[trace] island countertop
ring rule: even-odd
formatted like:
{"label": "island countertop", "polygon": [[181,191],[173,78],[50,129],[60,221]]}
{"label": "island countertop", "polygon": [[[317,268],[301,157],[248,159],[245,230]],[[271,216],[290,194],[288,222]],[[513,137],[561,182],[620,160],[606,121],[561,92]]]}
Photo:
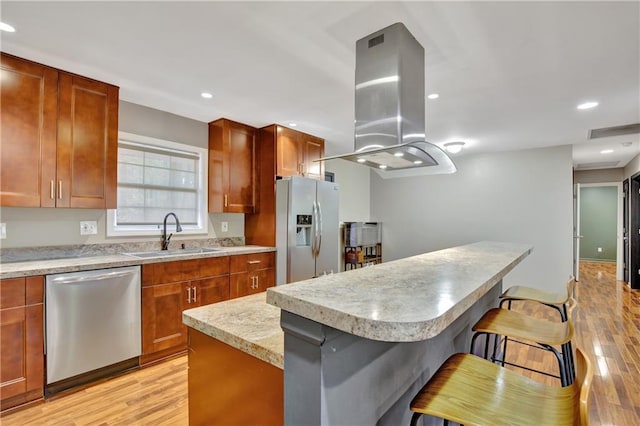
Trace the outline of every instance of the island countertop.
{"label": "island countertop", "polygon": [[284,334],[280,326],[280,309],[266,303],[264,292],[252,295],[204,306],[183,311],[183,323],[192,328],[281,369],[284,369]]}
{"label": "island countertop", "polygon": [[409,342],[429,339],[437,335],[467,310],[531,252],[532,246],[524,244],[497,242],[479,242],[414,256],[377,265],[267,289],[267,302],[283,310],[351,334],[373,340],[392,342]]}

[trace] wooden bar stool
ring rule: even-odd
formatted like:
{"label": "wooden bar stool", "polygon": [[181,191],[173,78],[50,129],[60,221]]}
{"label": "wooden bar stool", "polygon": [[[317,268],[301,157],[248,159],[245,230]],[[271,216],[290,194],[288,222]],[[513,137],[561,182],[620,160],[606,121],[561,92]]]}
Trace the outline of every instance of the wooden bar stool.
{"label": "wooden bar stool", "polygon": [[410,408],[414,413],[411,420],[411,425],[416,426],[418,420],[423,413],[466,425],[556,425],[588,425],[588,402],[593,373],[590,361],[581,350],[577,348],[576,355],[577,377],[572,385],[565,387],[547,386],[471,354],[455,354],[446,361],[412,400]]}
{"label": "wooden bar stool", "polygon": [[[575,376],[571,343],[574,332],[571,316],[576,304],[575,300],[571,298],[568,304],[567,311],[570,315],[566,322],[556,322],[539,319],[517,312],[500,308],[494,308],[487,311],[473,327],[474,333],[471,344],[471,352],[474,348],[476,340],[481,334],[487,336],[484,349],[484,357],[488,359],[488,350],[489,336],[494,335],[494,345],[492,354],[490,358],[492,362],[498,362],[502,365],[511,365],[554,377],[559,378],[563,387],[572,383]],[[549,351],[557,358],[560,376],[555,376],[549,373],[506,361],[506,347],[507,339]],[[497,356],[499,335],[504,337],[501,358]],[[561,347],[560,351],[555,347]]]}
{"label": "wooden bar stool", "polygon": [[566,294],[546,292],[535,288],[524,286],[513,286],[509,288],[499,296],[500,300],[500,308],[506,303],[509,310],[513,301],[520,301],[537,302],[555,309],[560,313],[562,321],[566,321],[568,317],[567,312],[567,305],[574,295],[574,291],[576,282],[572,275],[566,284]]}
{"label": "wooden bar stool", "polygon": [[[511,309],[512,301],[519,301],[539,303],[555,309],[560,313],[561,320],[564,322],[569,318],[569,305],[577,303],[574,296],[576,281],[574,276],[571,276],[566,284],[566,294],[554,293],[545,292],[531,287],[523,286],[513,286],[506,290],[500,297],[501,301],[499,306],[503,307],[504,303],[507,302],[507,309]],[[574,366],[571,357],[568,357],[568,372],[570,378],[575,376]],[[503,336],[503,354],[505,354],[508,340],[508,336]],[[571,342],[567,342],[568,353],[572,354]]]}

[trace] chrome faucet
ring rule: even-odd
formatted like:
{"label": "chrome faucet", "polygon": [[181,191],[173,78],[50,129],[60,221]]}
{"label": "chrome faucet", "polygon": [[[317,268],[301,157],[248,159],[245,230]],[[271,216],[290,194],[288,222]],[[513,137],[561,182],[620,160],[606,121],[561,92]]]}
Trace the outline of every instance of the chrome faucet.
{"label": "chrome faucet", "polygon": [[164,217],[163,227],[162,240],[162,250],[168,250],[169,241],[170,241],[172,234],[167,235],[167,218],[172,215],[175,219],[176,225],[176,233],[183,231],[178,218],[175,213],[171,212]]}

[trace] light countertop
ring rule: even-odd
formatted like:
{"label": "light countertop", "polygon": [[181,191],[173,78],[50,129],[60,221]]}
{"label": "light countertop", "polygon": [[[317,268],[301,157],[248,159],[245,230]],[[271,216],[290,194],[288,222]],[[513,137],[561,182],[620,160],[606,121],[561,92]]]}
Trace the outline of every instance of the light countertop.
{"label": "light countertop", "polygon": [[531,245],[499,242],[480,242],[423,254],[381,264],[267,289],[267,303],[294,314],[354,335],[374,340],[393,342],[406,342],[426,340],[437,335],[459,317],[530,253],[532,249]]}
{"label": "light countertop", "polygon": [[0,264],[0,279],[49,274],[118,267],[163,262],[212,257],[217,257],[275,251],[273,247],[252,246],[216,247],[220,249],[214,252],[188,254],[173,256],[165,256],[138,258],[123,254],[102,255],[46,260],[38,260]]}
{"label": "light countertop", "polygon": [[186,325],[279,368],[283,370],[284,360],[284,334],[280,326],[280,309],[266,303],[266,294],[263,292],[252,295],[187,310],[183,312],[183,321]]}

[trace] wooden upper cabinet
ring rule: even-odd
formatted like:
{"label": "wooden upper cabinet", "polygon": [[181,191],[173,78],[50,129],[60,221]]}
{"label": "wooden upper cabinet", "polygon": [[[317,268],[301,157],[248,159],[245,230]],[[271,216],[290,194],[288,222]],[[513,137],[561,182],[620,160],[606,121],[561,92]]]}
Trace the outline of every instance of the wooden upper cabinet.
{"label": "wooden upper cabinet", "polygon": [[57,154],[57,170],[58,188],[57,207],[90,208],[101,209],[116,208],[117,167],[118,109],[118,88],[104,83],[65,73],[60,73],[59,82],[59,104]]}
{"label": "wooden upper cabinet", "polygon": [[315,179],[324,180],[324,162],[314,161],[324,157],[324,140],[310,135],[303,134],[301,135],[303,151],[303,164],[302,168],[304,176]]}
{"label": "wooden upper cabinet", "polygon": [[209,212],[253,213],[257,212],[258,206],[257,175],[257,156],[256,129],[250,126],[225,119],[220,119],[209,123]]}
{"label": "wooden upper cabinet", "polygon": [[0,91],[2,112],[0,125],[2,129],[0,133],[0,206],[55,207],[55,199],[51,192],[51,183],[56,179],[56,162],[57,94],[58,74],[57,70],[2,53],[0,57],[1,61]]}
{"label": "wooden upper cabinet", "polygon": [[102,209],[116,208],[118,107],[118,87],[85,78],[9,55],[2,54],[2,76],[1,83],[2,109],[0,205],[26,207],[61,207]]}
{"label": "wooden upper cabinet", "polygon": [[301,170],[301,166],[303,162],[303,152],[300,146],[299,139],[300,134],[293,130],[278,126],[277,129],[277,140],[276,153],[277,163],[276,167],[278,176],[286,177],[289,176],[298,176],[302,175]]}
{"label": "wooden upper cabinet", "polygon": [[281,126],[277,126],[276,136],[277,140],[276,147],[276,174],[281,177],[292,176],[303,176],[318,179],[324,179],[324,168],[323,163],[312,161],[324,157],[324,140],[307,134],[286,128]]}

